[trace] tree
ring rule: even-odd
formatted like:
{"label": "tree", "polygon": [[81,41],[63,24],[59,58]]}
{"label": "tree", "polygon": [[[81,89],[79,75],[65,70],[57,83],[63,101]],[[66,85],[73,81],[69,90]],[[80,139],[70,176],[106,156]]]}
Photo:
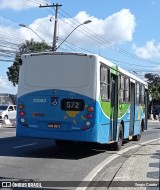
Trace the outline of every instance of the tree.
{"label": "tree", "polygon": [[153,100],[160,100],[160,76],[158,74],[148,73],[146,75],[145,73],[145,78],[147,78],[148,85],[149,87],[149,91],[151,95]]}
{"label": "tree", "polygon": [[24,44],[23,42],[19,47],[19,52],[16,53],[15,58],[13,64],[9,67],[8,68],[7,74],[8,78],[8,80],[12,82],[13,86],[17,86],[15,85],[18,84],[19,72],[19,65],[20,67],[19,60],[21,55],[25,53],[29,53],[42,52],[51,50],[51,46],[48,45],[44,42],[35,42],[32,38],[30,41],[26,40]]}

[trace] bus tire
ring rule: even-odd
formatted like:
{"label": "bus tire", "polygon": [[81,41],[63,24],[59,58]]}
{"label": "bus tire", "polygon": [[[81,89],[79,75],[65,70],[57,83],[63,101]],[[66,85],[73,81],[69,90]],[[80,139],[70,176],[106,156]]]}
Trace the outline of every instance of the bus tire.
{"label": "bus tire", "polygon": [[141,123],[142,132],[144,132],[145,127],[145,123],[144,118]]}
{"label": "bus tire", "polygon": [[113,148],[114,150],[119,151],[120,150],[123,143],[123,128],[121,124],[119,128],[118,141],[113,143]]}
{"label": "bus tire", "polygon": [[141,139],[142,131],[142,127],[141,125],[140,134],[134,135],[133,137],[133,141],[139,141]]}

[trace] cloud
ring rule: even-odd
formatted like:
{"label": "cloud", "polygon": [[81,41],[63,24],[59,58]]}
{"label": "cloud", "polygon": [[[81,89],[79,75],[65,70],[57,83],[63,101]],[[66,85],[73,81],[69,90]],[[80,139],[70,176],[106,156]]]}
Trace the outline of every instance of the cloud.
{"label": "cloud", "polygon": [[[92,22],[88,24],[79,27],[71,34],[67,40],[72,43],[82,47],[86,47],[90,48],[91,46],[96,48],[99,46],[103,47],[107,45],[107,41],[113,44],[118,44],[127,42],[132,41],[132,39],[136,24],[134,15],[127,9],[123,9],[109,16],[104,19],[99,19],[86,13],[85,11],[80,12],[72,18],[62,18],[58,20],[58,43],[60,44],[66,37],[69,34],[80,24],[87,20],[91,20]],[[16,42],[22,43],[22,39],[30,40],[32,37],[36,41],[42,41],[38,36],[38,35],[42,38],[49,44],[51,45],[53,40],[54,26],[54,17],[51,15],[47,15],[49,16],[43,18],[39,18],[33,21],[27,28],[21,27],[18,29],[14,27],[10,26],[2,25],[0,27],[0,31],[5,32],[5,35],[12,36],[16,36],[20,39],[18,41],[16,38]],[[49,21],[52,16],[52,22]],[[20,1],[15,1],[18,2]]]}
{"label": "cloud", "polygon": [[21,27],[19,30],[19,34],[24,40],[25,38],[29,39],[33,38],[34,39],[37,41],[42,41],[41,38],[45,40],[46,42],[51,43],[53,38],[54,24],[54,22],[50,22],[50,18],[53,16],[50,15],[48,16],[43,18],[39,18],[34,21],[28,26],[28,28]]}
{"label": "cloud", "polygon": [[139,47],[135,45],[133,46],[133,50],[134,50],[136,55],[143,58],[147,59],[160,58],[160,43],[156,44],[155,45],[155,41],[154,40],[146,42],[146,45]]}
{"label": "cloud", "polygon": [[[17,11],[18,10],[23,10],[36,7],[40,5],[36,3],[31,2],[33,1],[21,0],[0,0],[0,9],[9,9]],[[43,2],[45,2],[44,0]]]}
{"label": "cloud", "polygon": [[4,26],[0,25],[0,35],[1,43],[3,44],[0,49],[1,51],[2,52],[6,50],[12,50],[14,52],[18,51],[18,45],[24,42],[25,40],[26,39],[21,37],[23,37],[20,31],[18,30],[20,29],[16,29],[10,26]]}
{"label": "cloud", "polygon": [[[131,14],[130,10],[126,9],[122,9],[122,10],[104,19],[104,20],[91,16],[84,11],[80,12],[73,18],[63,18],[58,20],[58,36],[61,41],[66,38],[67,35],[71,33],[75,28],[77,26],[87,20],[91,20],[92,22],[86,25],[83,25],[77,28],[67,40],[70,42],[77,44],[86,45],[84,46],[96,45],[96,46],[105,44],[106,46],[106,42],[98,37],[99,36],[104,39],[105,39],[110,42],[116,44],[120,43],[124,43],[132,40],[132,38],[135,28],[136,23],[135,22],[135,18],[133,14]],[[51,23],[50,20],[51,16],[49,15],[49,16],[44,18],[40,18],[36,20],[31,24],[28,26],[31,28],[39,35],[48,42],[52,43],[53,34],[54,26],[54,18],[53,18]],[[28,38],[35,38],[40,41],[36,35],[30,30],[26,28],[21,28],[20,31],[20,36],[22,36]],[[93,31],[94,33],[91,32]]]}
{"label": "cloud", "polygon": [[152,0],[151,3],[151,5],[155,5],[160,2],[159,1],[159,0]]}
{"label": "cloud", "polygon": [[131,14],[130,10],[126,9],[124,9],[116,13],[105,19],[103,30],[105,31],[105,33],[104,37],[110,41],[117,43],[118,42],[122,42],[131,41],[132,39],[132,35],[133,35],[136,23],[135,22],[135,18],[133,14]]}
{"label": "cloud", "polygon": [[[101,41],[101,45],[107,43],[102,40],[97,39],[99,38],[98,36],[112,43],[123,43],[132,40],[132,36],[134,32],[135,24],[135,20],[134,15],[132,15],[128,9],[124,9],[120,11],[104,19],[104,20],[96,18],[96,17],[88,15],[86,12],[79,12],[74,18],[70,18],[69,20],[65,19],[63,20],[67,23],[62,23],[62,21],[60,21],[61,26],[59,30],[59,34],[60,38],[64,38],[72,31],[75,26],[73,27],[69,26],[74,22],[75,24],[75,20],[79,21],[79,23],[82,23],[87,20],[91,20],[92,22],[86,25],[84,25],[78,28],[70,37],[70,41],[76,42],[78,41],[84,44],[90,43],[89,44],[89,45],[94,44],[98,45],[97,41]],[[92,31],[94,31],[94,34],[91,32]],[[87,27],[90,31],[86,29]]]}
{"label": "cloud", "polygon": [[16,94],[17,92],[17,86],[15,87],[13,87],[12,83],[7,80],[9,79],[1,77],[0,78],[0,93],[7,93]]}
{"label": "cloud", "polygon": [[160,72],[160,65],[156,66],[153,70],[155,72]]}

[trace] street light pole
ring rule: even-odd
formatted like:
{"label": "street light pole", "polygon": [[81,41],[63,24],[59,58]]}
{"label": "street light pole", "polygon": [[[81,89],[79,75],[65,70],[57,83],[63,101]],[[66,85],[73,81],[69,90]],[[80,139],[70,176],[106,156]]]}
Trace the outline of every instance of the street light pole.
{"label": "street light pole", "polygon": [[57,40],[57,29],[58,15],[58,7],[63,5],[58,5],[58,3],[54,6],[56,6],[55,15],[55,23],[54,30],[53,43],[52,50],[55,51],[56,51],[57,47],[56,48]]}
{"label": "street light pole", "polygon": [[74,30],[71,31],[64,40],[60,43],[56,49],[56,50],[67,40],[65,39],[69,39],[68,38],[76,29],[82,25],[87,24],[93,21],[89,20],[88,20],[84,22],[75,27]]}
{"label": "street light pole", "polygon": [[55,51],[56,51],[57,47],[56,49],[57,37],[57,29],[58,15],[58,8],[62,6],[63,5],[59,5],[57,2],[55,6],[54,4],[52,5],[48,5],[48,4],[43,6],[41,5],[38,7],[43,8],[52,7],[56,7],[55,14],[55,19],[54,32],[53,39],[52,50]]}
{"label": "street light pole", "polygon": [[20,27],[24,27],[29,29],[33,32],[45,43],[46,43],[44,39],[40,36],[31,28],[24,24],[19,24]]}

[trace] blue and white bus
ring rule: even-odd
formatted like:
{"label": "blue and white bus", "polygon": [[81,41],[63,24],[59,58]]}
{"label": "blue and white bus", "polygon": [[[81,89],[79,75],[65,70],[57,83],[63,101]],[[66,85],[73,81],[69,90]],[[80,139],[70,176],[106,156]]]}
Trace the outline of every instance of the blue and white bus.
{"label": "blue and white bus", "polygon": [[97,55],[91,54],[56,52],[40,52],[42,53],[24,54],[20,60],[20,67],[18,91],[17,127],[16,132],[17,136],[29,137],[46,138],[54,139],[57,144],[66,143],[72,141],[97,142],[97,143],[106,144],[112,143],[112,145],[116,150],[120,149],[124,138],[127,139],[139,140],[141,136],[141,132],[147,128],[147,106],[148,88],[147,83],[107,60]]}

